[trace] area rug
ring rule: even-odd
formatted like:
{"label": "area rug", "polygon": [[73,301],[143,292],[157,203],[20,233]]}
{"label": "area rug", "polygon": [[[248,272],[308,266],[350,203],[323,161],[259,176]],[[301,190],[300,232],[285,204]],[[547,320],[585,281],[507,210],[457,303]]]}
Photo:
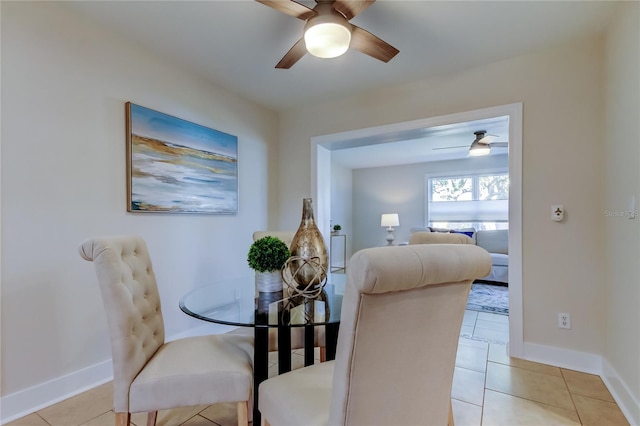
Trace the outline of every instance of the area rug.
{"label": "area rug", "polygon": [[509,307],[508,286],[494,285],[483,283],[473,283],[471,291],[468,299],[467,308],[469,310],[494,313],[496,314],[507,315],[509,314]]}

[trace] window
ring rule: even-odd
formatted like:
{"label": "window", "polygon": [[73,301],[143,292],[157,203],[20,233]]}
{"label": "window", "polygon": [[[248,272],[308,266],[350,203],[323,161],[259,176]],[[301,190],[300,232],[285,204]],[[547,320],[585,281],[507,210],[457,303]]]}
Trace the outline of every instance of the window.
{"label": "window", "polygon": [[508,174],[504,172],[448,176],[426,176],[426,222],[429,226],[456,229],[472,227],[478,230],[499,229],[508,229],[508,213],[509,179]]}

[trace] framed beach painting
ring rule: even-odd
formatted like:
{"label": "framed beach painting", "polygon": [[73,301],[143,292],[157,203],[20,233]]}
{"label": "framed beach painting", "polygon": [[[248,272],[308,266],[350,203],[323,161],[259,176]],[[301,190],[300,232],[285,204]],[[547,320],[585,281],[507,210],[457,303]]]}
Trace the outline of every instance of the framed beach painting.
{"label": "framed beach painting", "polygon": [[238,144],[237,137],[128,102],[126,107],[127,177],[127,211],[133,212],[197,213],[208,214],[236,214],[238,207],[238,169],[237,164]]}

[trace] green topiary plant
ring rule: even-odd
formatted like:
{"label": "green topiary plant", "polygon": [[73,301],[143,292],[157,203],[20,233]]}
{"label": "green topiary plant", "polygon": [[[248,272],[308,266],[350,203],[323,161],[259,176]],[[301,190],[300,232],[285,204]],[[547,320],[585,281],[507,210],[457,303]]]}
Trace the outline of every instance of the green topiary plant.
{"label": "green topiary plant", "polygon": [[284,264],[291,255],[290,251],[286,244],[277,237],[266,236],[255,241],[251,246],[249,251],[247,260],[250,268],[258,272],[272,272],[281,269]]}
{"label": "green topiary plant", "polygon": [[333,231],[336,232],[341,230],[341,228],[342,230],[341,225],[337,224],[333,226]]}

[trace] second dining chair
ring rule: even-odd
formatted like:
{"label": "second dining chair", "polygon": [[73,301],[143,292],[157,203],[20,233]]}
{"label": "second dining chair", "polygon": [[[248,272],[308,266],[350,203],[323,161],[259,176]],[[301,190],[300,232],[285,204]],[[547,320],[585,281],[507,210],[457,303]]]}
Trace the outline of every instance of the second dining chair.
{"label": "second dining chair", "polygon": [[336,360],[305,367],[264,381],[259,388],[259,409],[265,423],[272,426],[291,425],[394,425],[453,425],[450,396],[460,329],[472,280],[487,274],[491,267],[491,258],[485,250],[474,245],[452,244],[422,244],[416,245],[363,249],[352,256],[347,276],[336,356]]}
{"label": "second dining chair", "polygon": [[115,236],[85,240],[80,247],[81,256],[94,264],[106,314],[112,350],[114,407],[116,426],[128,426],[133,412],[147,412],[147,426],[155,425],[158,410],[230,402],[237,402],[238,426],[247,426],[252,407],[253,341],[252,336],[228,335],[216,335],[192,337],[166,342],[159,293],[150,257],[145,241],[137,236]]}

